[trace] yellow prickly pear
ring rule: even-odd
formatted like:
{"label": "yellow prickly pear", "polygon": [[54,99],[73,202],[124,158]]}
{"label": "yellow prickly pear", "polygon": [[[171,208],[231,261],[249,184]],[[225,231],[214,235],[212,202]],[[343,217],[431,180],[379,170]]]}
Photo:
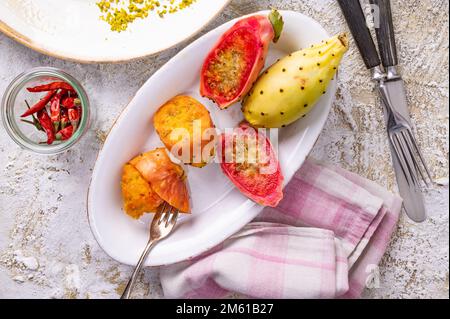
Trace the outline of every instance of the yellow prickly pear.
{"label": "yellow prickly pear", "polygon": [[291,124],[309,112],[324,93],[335,74],[338,66],[344,54],[348,48],[347,34],[340,34],[311,47],[291,54],[275,63],[260,76],[251,90],[244,100],[242,110],[247,121],[254,127],[279,128]]}

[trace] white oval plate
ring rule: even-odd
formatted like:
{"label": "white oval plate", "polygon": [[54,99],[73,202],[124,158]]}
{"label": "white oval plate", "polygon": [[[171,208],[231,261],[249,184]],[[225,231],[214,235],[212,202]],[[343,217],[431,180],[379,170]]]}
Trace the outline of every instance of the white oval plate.
{"label": "white oval plate", "polygon": [[17,41],[39,52],[64,59],[87,63],[102,62],[119,62],[131,60],[160,52],[173,46],[187,39],[197,33],[223,9],[230,0],[199,0],[190,7],[174,14],[168,14],[162,19],[152,12],[147,19],[136,19],[125,32],[112,32],[109,25],[100,19],[101,12],[96,4],[97,0],[0,0],[0,30]]}
{"label": "white oval plate", "polygon": [[[120,116],[110,133],[98,158],[93,173],[88,198],[88,212],[90,225],[94,235],[101,247],[113,258],[122,263],[133,265],[137,262],[149,237],[149,216],[137,222],[123,213],[120,185],[122,166],[133,157],[140,153],[162,145],[152,125],[152,115],[163,103],[174,96],[182,93],[189,94],[201,101],[210,111],[217,128],[235,127],[243,118],[239,105],[232,106],[226,111],[221,111],[210,101],[199,96],[199,74],[204,58],[221,34],[234,24],[236,20],[229,22],[210,32],[184,49],[159,70],[146,82]],[[185,166],[192,202],[192,215],[186,216],[180,220],[173,234],[154,248],[146,262],[147,266],[165,265],[185,260],[201,254],[235,233],[257,216],[263,207],[256,204],[241,194],[222,173],[218,164],[214,163],[202,169]],[[286,184],[302,164],[311,150],[321,131],[329,113],[337,85],[333,80],[327,92],[307,117],[280,131],[279,142],[279,159]],[[270,48],[267,64],[271,64],[278,58],[327,38],[328,34],[317,22],[299,13],[283,11],[285,26],[280,42]]]}

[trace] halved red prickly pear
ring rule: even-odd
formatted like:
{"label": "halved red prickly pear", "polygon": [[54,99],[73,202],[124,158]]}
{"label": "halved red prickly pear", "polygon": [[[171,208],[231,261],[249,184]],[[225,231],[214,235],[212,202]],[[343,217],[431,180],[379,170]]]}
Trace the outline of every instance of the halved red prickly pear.
{"label": "halved red prickly pear", "polygon": [[272,41],[276,42],[279,38],[283,27],[283,21],[281,15],[275,10],[272,11],[268,17],[259,15],[251,16],[239,21],[221,37],[212,50],[208,54],[203,66],[201,73],[200,93],[203,97],[207,97],[217,103],[220,108],[224,109],[243,98],[248,92],[264,66],[265,60],[270,42]]}
{"label": "halved red prickly pear", "polygon": [[231,133],[226,132],[221,135],[220,146],[221,144],[221,167],[224,173],[244,195],[261,205],[266,206],[276,207],[283,197],[282,186],[284,178],[281,172],[279,163],[270,141],[265,134],[248,125],[248,123],[243,123]]}

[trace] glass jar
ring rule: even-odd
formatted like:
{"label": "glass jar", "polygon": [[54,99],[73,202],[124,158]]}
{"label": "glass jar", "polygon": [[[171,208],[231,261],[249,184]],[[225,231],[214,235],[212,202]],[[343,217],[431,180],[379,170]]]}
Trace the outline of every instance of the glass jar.
{"label": "glass jar", "polygon": [[[90,122],[90,107],[88,98],[86,92],[78,81],[70,75],[60,69],[49,67],[40,67],[32,69],[17,76],[7,88],[2,99],[1,111],[2,121],[5,128],[10,137],[22,148],[41,154],[56,154],[65,151],[77,143],[87,130]],[[30,93],[25,88],[49,83],[55,81],[61,81],[66,82],[72,86],[77,93],[81,104],[82,113],[77,129],[69,139],[62,141],[55,141],[52,145],[45,144],[46,138],[45,133],[37,130],[33,125],[23,122],[20,116],[28,109],[25,101],[29,101],[31,105],[37,102],[43,95],[39,93]]]}

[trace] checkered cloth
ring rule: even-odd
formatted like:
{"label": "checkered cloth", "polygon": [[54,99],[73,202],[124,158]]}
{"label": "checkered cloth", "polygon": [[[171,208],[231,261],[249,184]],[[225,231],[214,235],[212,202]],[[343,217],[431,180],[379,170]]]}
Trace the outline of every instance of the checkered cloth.
{"label": "checkered cloth", "polygon": [[161,268],[161,282],[166,298],[224,298],[232,292],[255,298],[353,298],[359,297],[380,261],[387,247],[398,220],[401,209],[402,200],[371,181],[339,168],[329,167],[308,159],[284,190],[284,198],[277,208],[266,208],[255,221],[249,224],[236,234],[205,254],[192,260]]}

